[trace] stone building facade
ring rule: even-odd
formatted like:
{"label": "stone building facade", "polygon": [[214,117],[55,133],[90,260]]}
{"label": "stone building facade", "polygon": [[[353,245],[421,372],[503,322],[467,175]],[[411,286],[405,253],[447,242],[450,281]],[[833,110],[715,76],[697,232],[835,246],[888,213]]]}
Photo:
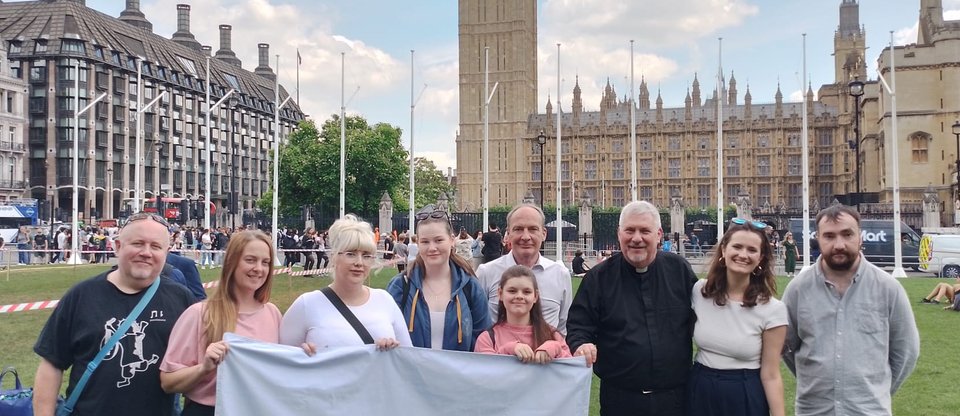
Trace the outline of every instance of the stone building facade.
{"label": "stone building facade", "polygon": [[[11,76],[10,69],[0,64],[0,201],[15,200],[24,197],[26,192],[31,187],[25,177],[27,156],[25,138],[26,119],[25,115],[27,86],[24,81],[16,77]],[[6,62],[6,49],[0,45],[0,62]]]}
{"label": "stone building facade", "polygon": [[[63,219],[71,213],[74,98],[79,92],[81,108],[103,92],[109,95],[79,119],[81,218],[116,218],[133,196],[136,154],[136,122],[138,97],[146,104],[166,90],[166,95],[143,113],[142,165],[144,194],[151,198],[156,192],[173,197],[208,198],[220,207],[219,225],[229,225],[243,210],[252,209],[256,199],[269,189],[269,154],[274,138],[275,75],[269,64],[269,45],[259,44],[259,65],[252,71],[244,69],[231,46],[231,26],[220,25],[220,49],[214,54],[190,33],[190,5],[178,5],[178,30],[170,39],[153,33],[152,25],[139,9],[139,0],[127,0],[119,19],[88,8],[82,0],[51,0],[0,4],[0,36],[8,48],[10,75],[27,82],[28,135],[26,173],[32,186],[27,194],[37,199],[50,200]],[[210,101],[216,102],[233,88],[233,98],[211,113],[211,140],[205,127],[206,66],[210,65]],[[279,137],[285,137],[304,116],[293,101],[280,110]],[[207,142],[211,150],[211,190],[207,190],[204,183]],[[137,86],[138,64],[142,73],[142,89]],[[79,75],[80,92],[74,91],[74,82]],[[281,87],[281,101],[288,95]]]}

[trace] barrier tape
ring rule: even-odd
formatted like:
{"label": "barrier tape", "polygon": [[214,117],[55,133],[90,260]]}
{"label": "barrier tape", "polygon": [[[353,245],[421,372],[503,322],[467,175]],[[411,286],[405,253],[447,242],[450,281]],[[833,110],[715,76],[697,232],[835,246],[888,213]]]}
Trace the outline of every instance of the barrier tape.
{"label": "barrier tape", "polygon": [[[0,314],[55,308],[59,302],[59,300],[51,300],[14,304],[0,305]],[[332,273],[333,269],[329,267],[320,269],[316,269],[295,271],[288,267],[274,268],[273,275],[287,274],[293,277],[318,275]],[[400,260],[393,259],[378,264],[378,268],[393,266]],[[206,289],[216,287],[220,281],[216,280],[201,284]]]}

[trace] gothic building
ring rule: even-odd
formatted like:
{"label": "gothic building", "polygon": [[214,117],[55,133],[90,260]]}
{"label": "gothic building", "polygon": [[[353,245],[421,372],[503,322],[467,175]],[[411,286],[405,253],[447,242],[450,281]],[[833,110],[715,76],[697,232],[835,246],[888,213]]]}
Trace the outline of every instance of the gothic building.
{"label": "gothic building", "polygon": [[[27,92],[23,99],[28,118],[25,172],[31,185],[24,194],[42,200],[51,200],[64,219],[71,212],[73,140],[80,140],[80,211],[83,218],[115,218],[133,196],[136,158],[142,159],[144,193],[150,198],[158,192],[173,197],[207,198],[219,206],[221,224],[228,224],[269,189],[269,151],[276,135],[274,123],[276,76],[269,64],[269,45],[258,44],[259,64],[253,71],[243,68],[231,44],[231,26],[220,25],[220,48],[212,55],[210,47],[202,46],[190,31],[190,5],[177,5],[178,29],[170,39],[154,33],[137,0],[129,0],[118,19],[87,7],[83,0],[44,0],[0,3],[0,35],[7,49],[11,76],[28,82]],[[280,110],[280,138],[289,133],[304,116],[293,101]],[[215,103],[233,89],[232,98],[211,112],[210,137],[205,122],[208,64],[210,68],[210,100]],[[75,98],[79,94],[81,108],[105,92],[108,96],[80,117],[78,138],[73,134]],[[204,182],[207,147],[211,150],[211,185],[208,191]],[[138,113],[142,116],[141,154],[137,156],[135,139]],[[153,106],[138,112],[137,101],[147,104],[166,92]],[[142,77],[142,88],[137,85],[138,69]],[[281,101],[288,95],[281,87]],[[79,92],[74,86],[79,76]]]}

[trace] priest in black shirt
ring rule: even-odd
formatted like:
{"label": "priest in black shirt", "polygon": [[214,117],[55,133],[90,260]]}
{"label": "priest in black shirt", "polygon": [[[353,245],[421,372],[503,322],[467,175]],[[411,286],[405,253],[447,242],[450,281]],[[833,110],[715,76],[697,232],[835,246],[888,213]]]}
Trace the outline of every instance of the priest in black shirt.
{"label": "priest in black shirt", "polygon": [[657,251],[657,244],[662,238],[659,210],[647,201],[634,201],[624,207],[620,216],[618,235],[621,251],[588,271],[580,286],[569,311],[567,342],[574,355],[583,356],[593,365],[595,374],[601,379],[600,402],[602,416],[634,415],[683,416],[685,385],[692,359],[692,336],[694,317],[691,307],[691,290],[697,278],[689,264],[677,254]]}

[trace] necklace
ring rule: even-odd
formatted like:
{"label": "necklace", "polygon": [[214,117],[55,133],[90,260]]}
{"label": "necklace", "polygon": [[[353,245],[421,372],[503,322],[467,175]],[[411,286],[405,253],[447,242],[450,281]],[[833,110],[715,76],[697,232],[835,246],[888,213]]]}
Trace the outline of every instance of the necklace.
{"label": "necklace", "polygon": [[450,295],[444,294],[442,290],[438,292],[429,284],[428,284],[426,280],[423,280],[423,286],[428,297],[435,299],[444,299],[449,297]]}

